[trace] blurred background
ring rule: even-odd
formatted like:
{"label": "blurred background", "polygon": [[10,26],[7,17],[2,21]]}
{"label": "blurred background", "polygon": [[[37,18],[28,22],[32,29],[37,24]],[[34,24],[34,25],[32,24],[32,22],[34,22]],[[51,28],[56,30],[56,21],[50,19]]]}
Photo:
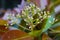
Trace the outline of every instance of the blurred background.
{"label": "blurred background", "polygon": [[0,0],[0,9],[5,9],[10,8],[17,7],[18,4],[21,4],[22,0]]}
{"label": "blurred background", "polygon": [[[52,25],[53,26],[55,23],[59,23],[59,24],[57,24],[57,26],[56,27],[53,27],[56,28],[59,25],[59,27],[57,29],[60,28],[60,0],[0,0],[0,30],[3,30],[3,31],[0,31],[0,38],[5,33],[5,30],[6,30],[6,32],[9,31],[11,33],[10,30],[15,30],[14,33],[15,33],[15,31],[17,32],[16,30],[22,30],[21,32],[20,31],[18,31],[18,34],[20,32],[23,35],[22,31],[24,31],[25,33],[28,33],[28,32],[25,32],[25,31],[28,31],[24,29],[28,29],[30,33],[29,27],[30,27],[30,25],[28,25],[26,26],[26,23],[25,20],[23,18],[20,18],[22,16],[20,15],[22,13],[22,11],[26,10],[24,8],[25,8],[25,6],[27,7],[27,5],[30,5],[30,4],[34,6],[33,4],[35,4],[35,6],[39,7],[37,9],[40,9],[40,12],[43,13],[42,15],[44,15],[44,12],[46,12],[49,15],[48,13],[51,12],[50,14],[52,14],[53,13],[55,15],[55,18],[53,18],[55,20],[55,18],[59,20],[53,24],[53,25],[52,24],[49,24],[50,21],[50,19],[48,20],[49,22],[47,22],[48,27],[46,27],[47,32],[45,32],[46,33],[49,34],[49,32],[48,31],[50,31],[50,29],[49,29],[49,25]],[[37,30],[38,29],[38,30],[41,30],[39,29],[41,25],[40,23],[38,25],[35,26]],[[38,12],[33,16],[33,18],[37,16],[40,14],[36,15]],[[44,21],[45,19],[44,19],[42,23],[44,22],[44,23],[46,23],[46,21]],[[19,28],[20,27],[20,25],[23,25],[23,27]],[[36,10],[34,9],[35,11],[33,13],[35,13]],[[32,22],[32,23],[35,23],[35,21]],[[46,24],[42,24],[42,26]],[[13,34],[10,36],[11,37],[12,35],[14,37]],[[28,6],[28,7],[31,7],[31,6]],[[59,29],[59,32],[60,32],[60,29]],[[16,36],[19,36],[20,34]],[[56,36],[52,34],[53,36]],[[27,10],[28,8],[26,8]],[[51,17],[52,20],[52,17]],[[35,24],[34,24],[33,27]],[[45,37],[45,36],[42,36]],[[7,39],[7,36],[6,39]],[[28,11],[30,11],[28,10]],[[23,16],[23,17],[25,17]],[[36,19],[38,19],[36,18]],[[28,20],[28,21],[30,21]],[[43,28],[44,29],[44,27]],[[6,34],[5,35],[6,36]],[[46,35],[46,36],[48,36]],[[52,37],[51,35],[50,35]],[[54,38],[56,38],[54,37]],[[42,12],[41,11],[42,11]],[[47,12],[46,11],[47,11]],[[28,15],[29,16],[29,15]],[[45,16],[46,16],[46,15]],[[17,17],[18,16],[18,17]],[[39,16],[40,17],[40,16]],[[50,16],[49,16],[50,17]],[[40,20],[40,19],[39,19]],[[40,22],[40,21],[39,21]],[[48,24],[49,24],[49,25]],[[25,26],[26,26],[26,27]],[[53,29],[53,28],[52,28]],[[35,30],[35,29],[34,29]],[[49,29],[49,30],[48,29]],[[59,35],[60,35],[60,34]],[[8,36],[8,35],[7,35]],[[60,39],[59,40],[60,40]]]}

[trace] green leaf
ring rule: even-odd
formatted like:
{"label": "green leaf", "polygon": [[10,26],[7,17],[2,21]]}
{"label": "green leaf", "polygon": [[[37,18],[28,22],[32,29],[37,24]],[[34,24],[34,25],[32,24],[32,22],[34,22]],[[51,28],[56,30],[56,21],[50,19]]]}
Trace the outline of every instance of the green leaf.
{"label": "green leaf", "polygon": [[58,26],[60,26],[60,22],[57,22],[59,23],[54,23],[56,24],[52,25],[52,28],[54,28]]}
{"label": "green leaf", "polygon": [[[45,25],[43,29],[42,27],[42,33],[48,30],[52,25],[53,20],[54,18],[54,14],[51,14],[51,17],[47,18],[46,24]],[[51,22],[51,23],[50,24],[50,22]]]}

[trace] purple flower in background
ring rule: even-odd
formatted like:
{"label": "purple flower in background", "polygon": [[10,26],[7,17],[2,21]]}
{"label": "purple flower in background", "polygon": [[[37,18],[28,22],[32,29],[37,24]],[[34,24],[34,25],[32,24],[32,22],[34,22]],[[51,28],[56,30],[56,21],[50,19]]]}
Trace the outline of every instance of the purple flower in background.
{"label": "purple flower in background", "polygon": [[40,0],[41,8],[42,10],[46,8],[45,7],[47,6],[47,0]]}
{"label": "purple flower in background", "polygon": [[59,5],[55,7],[55,11],[56,13],[60,12],[60,5]]}
{"label": "purple flower in background", "polygon": [[[10,9],[6,9],[8,10],[6,11],[4,17],[1,19],[7,20],[8,15],[11,13],[12,14],[20,13],[24,7],[25,3],[25,2],[26,1],[22,0],[21,4],[17,4],[18,7],[14,7],[14,9],[12,9],[16,11],[12,11]],[[13,12],[14,12],[15,13],[13,13]]]}
{"label": "purple flower in background", "polygon": [[18,13],[20,13],[24,7],[25,3],[25,2],[26,1],[22,0],[21,4],[16,5],[19,7],[15,7],[14,10]]}

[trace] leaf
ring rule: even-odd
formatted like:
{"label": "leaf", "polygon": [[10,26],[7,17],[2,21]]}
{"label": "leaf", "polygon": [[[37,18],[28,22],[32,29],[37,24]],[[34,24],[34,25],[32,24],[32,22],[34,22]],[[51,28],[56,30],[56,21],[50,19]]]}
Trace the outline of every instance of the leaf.
{"label": "leaf", "polygon": [[58,27],[54,28],[54,30],[59,31],[60,31],[60,26],[56,26]]}
{"label": "leaf", "polygon": [[0,25],[0,31],[3,31],[4,32],[9,30],[6,26]]}
{"label": "leaf", "polygon": [[60,33],[60,22],[57,22],[59,23],[54,23],[56,24],[52,25],[52,31],[51,29],[50,33]]}
{"label": "leaf", "polygon": [[0,25],[4,25],[8,23],[7,22],[6,20],[0,20]]}
{"label": "leaf", "polygon": [[60,22],[54,24],[53,23],[52,28],[57,28],[55,27],[60,26]]}
{"label": "leaf", "polygon": [[9,30],[6,26],[2,25],[0,25],[0,37],[6,32]]}
{"label": "leaf", "polygon": [[28,34],[22,31],[18,30],[11,30],[9,31],[4,34],[3,35],[1,38],[1,40],[13,40],[18,39],[22,39],[22,40],[26,38],[27,39],[31,39],[31,37],[26,35],[28,35]]}
{"label": "leaf", "polygon": [[[54,14],[51,15],[52,16],[48,18],[45,25],[44,28],[42,28],[42,33],[48,30],[49,28],[51,28],[54,17]],[[49,22],[49,21],[51,21]],[[51,23],[50,22],[51,22]]]}
{"label": "leaf", "polygon": [[30,36],[25,36],[25,37],[13,39],[16,40],[33,40],[34,38]]}

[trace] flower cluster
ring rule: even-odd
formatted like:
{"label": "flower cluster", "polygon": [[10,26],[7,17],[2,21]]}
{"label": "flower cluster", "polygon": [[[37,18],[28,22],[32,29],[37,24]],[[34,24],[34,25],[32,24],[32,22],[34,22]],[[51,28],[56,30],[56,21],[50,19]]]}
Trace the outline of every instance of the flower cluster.
{"label": "flower cluster", "polygon": [[[24,10],[22,11],[22,15],[21,16],[23,20],[24,18],[24,22],[25,21],[28,26],[29,24],[29,27],[32,31],[34,29],[37,24],[42,23],[42,21],[46,19],[51,17],[51,15],[49,11],[41,11],[40,8],[35,5],[36,4],[31,3],[30,5],[25,6]],[[48,22],[53,24],[56,20],[57,19],[53,18],[53,22],[50,21]]]}
{"label": "flower cluster", "polygon": [[[9,14],[8,18],[10,21],[11,26],[12,25],[17,24],[20,26],[21,26],[25,29],[25,27],[24,27],[21,25],[20,25],[21,19],[25,21],[27,26],[29,26],[28,29],[33,30],[35,29],[33,28],[37,27],[35,26],[41,23],[46,19],[51,17],[51,15],[49,11],[41,11],[40,8],[35,5],[36,4],[31,3],[30,4],[25,6],[24,9],[23,9],[21,14],[16,14],[15,16],[11,14]],[[58,20],[54,18],[53,17],[53,22],[49,21],[49,23],[53,24],[54,23]],[[26,27],[26,29],[27,29],[27,28]]]}

